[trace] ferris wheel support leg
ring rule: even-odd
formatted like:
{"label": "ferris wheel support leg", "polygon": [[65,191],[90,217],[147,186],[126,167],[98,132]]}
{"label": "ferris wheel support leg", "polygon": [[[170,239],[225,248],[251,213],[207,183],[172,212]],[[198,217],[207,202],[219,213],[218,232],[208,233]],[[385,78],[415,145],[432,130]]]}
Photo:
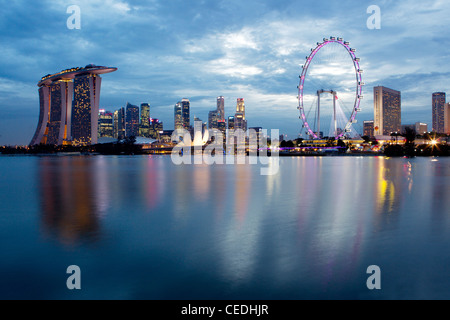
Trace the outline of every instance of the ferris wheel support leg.
{"label": "ferris wheel support leg", "polygon": [[317,91],[318,99],[318,118],[317,127],[318,127],[317,131],[317,135],[320,140],[320,93],[321,95],[320,91]]}
{"label": "ferris wheel support leg", "polygon": [[334,119],[334,136],[337,137],[337,126],[336,109],[336,92],[334,92],[333,95],[333,103]]}

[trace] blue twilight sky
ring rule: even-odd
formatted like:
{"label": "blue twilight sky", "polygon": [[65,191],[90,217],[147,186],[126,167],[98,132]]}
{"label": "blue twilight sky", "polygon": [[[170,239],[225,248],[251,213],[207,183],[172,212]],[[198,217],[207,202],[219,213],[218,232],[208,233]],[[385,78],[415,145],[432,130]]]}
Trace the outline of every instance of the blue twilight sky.
{"label": "blue twilight sky", "polygon": [[[28,144],[36,128],[39,111],[38,89],[36,85],[42,76],[72,67],[93,64],[118,67],[118,72],[103,75],[101,107],[113,111],[129,103],[140,105],[143,101],[151,104],[151,116],[163,120],[165,129],[173,129],[173,105],[183,97],[191,100],[191,117],[196,116],[207,122],[208,110],[215,108],[217,96],[225,96],[226,116],[235,114],[236,98],[245,98],[248,125],[279,129],[294,139],[301,128],[297,107],[297,88],[300,69],[312,47],[324,37],[339,36],[349,41],[360,58],[366,84],[359,121],[373,119],[373,86],[384,85],[402,92],[402,123],[412,123],[418,121],[431,122],[431,93],[450,89],[449,65],[450,51],[449,25],[450,7],[444,0],[375,1],[347,0],[336,1],[282,0],[259,1],[253,0],[206,0],[202,1],[154,0],[44,0],[36,1],[14,0],[0,0],[0,144]],[[69,5],[78,5],[81,9],[81,30],[69,30],[65,24],[69,16],[66,12]],[[371,4],[381,7],[381,30],[368,30],[366,23],[369,15],[366,10]]]}

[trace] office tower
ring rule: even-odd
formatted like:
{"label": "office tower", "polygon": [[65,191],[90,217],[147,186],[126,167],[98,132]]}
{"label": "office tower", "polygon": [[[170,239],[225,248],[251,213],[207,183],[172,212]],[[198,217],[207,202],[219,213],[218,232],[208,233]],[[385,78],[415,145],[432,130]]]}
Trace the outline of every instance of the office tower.
{"label": "office tower", "polygon": [[126,137],[133,137],[131,136],[137,137],[139,133],[139,107],[131,104],[127,102],[126,111],[126,121],[125,125]]}
{"label": "office tower", "polygon": [[446,103],[444,107],[444,133],[448,135],[450,135],[450,103]]}
{"label": "office tower", "polygon": [[224,136],[226,134],[227,124],[226,120],[218,120],[217,127],[218,130],[221,131]]}
{"label": "office tower", "polygon": [[139,136],[144,137],[150,137],[150,105],[147,103],[142,103],[141,106],[140,115],[140,119]]}
{"label": "office tower", "polygon": [[238,113],[242,113],[245,120],[245,106],[244,99],[242,98],[238,98],[237,101],[236,112]]}
{"label": "office tower", "polygon": [[225,97],[221,96],[217,98],[217,114],[218,120],[225,120],[225,114],[224,107],[225,103],[224,98]]}
{"label": "office tower", "polygon": [[363,124],[363,136],[367,136],[371,138],[375,137],[374,136],[374,120],[369,120],[371,121],[364,121]]}
{"label": "office tower", "polygon": [[437,92],[432,94],[432,131],[438,133],[443,133],[445,132],[444,127],[444,108],[446,100],[446,93],[442,92]]}
{"label": "office tower", "polygon": [[98,138],[113,138],[114,136],[114,118],[113,113],[103,110],[105,109],[100,109],[99,111],[98,124]]}
{"label": "office tower", "polygon": [[401,132],[401,92],[381,86],[379,86],[374,88],[374,132],[375,136],[385,135],[389,135],[394,132]]}
{"label": "office tower", "polygon": [[184,98],[181,102],[182,108],[182,119],[183,127],[185,130],[189,130],[190,128],[190,102],[189,100]]}
{"label": "office tower", "polygon": [[193,144],[194,146],[198,146],[203,145],[203,124],[202,120],[196,117],[194,119],[194,125],[193,140]]}
{"label": "office tower", "polygon": [[43,144],[62,145],[74,144],[72,145],[88,145],[97,143],[98,135],[98,120],[101,80],[100,74],[114,72],[118,68],[114,68],[92,65],[88,65],[83,68],[73,68],[64,70],[58,73],[49,75],[42,77],[38,84],[39,88],[40,112],[38,124],[36,131],[29,145]]}
{"label": "office tower", "polygon": [[183,121],[182,106],[181,102],[179,102],[175,105],[174,110],[174,128],[175,130],[179,129],[183,129]]}
{"label": "office tower", "polygon": [[416,134],[421,135],[422,135],[428,132],[428,125],[426,123],[416,122],[415,124],[415,128]]}
{"label": "office tower", "polygon": [[203,122],[200,118],[196,117],[194,117],[194,132],[198,131],[203,133]]}
{"label": "office tower", "polygon": [[218,115],[217,110],[212,110],[214,111],[209,111],[208,118],[208,128],[211,129],[217,129],[218,127]]}
{"label": "office tower", "polygon": [[235,116],[234,123],[235,129],[241,129],[245,131],[247,130],[247,122],[245,118],[245,106],[244,99],[242,98],[238,98],[237,101],[236,111]]}
{"label": "office tower", "polygon": [[114,112],[114,138],[121,140],[125,138],[125,110],[123,107]]}
{"label": "office tower", "polygon": [[234,130],[235,127],[234,122],[234,116],[229,116],[228,119],[228,129],[233,130]]}
{"label": "office tower", "polygon": [[163,129],[163,122],[161,122],[157,119],[154,119],[150,118],[150,124],[149,137],[153,139],[159,140],[160,138],[160,134],[162,133]]}

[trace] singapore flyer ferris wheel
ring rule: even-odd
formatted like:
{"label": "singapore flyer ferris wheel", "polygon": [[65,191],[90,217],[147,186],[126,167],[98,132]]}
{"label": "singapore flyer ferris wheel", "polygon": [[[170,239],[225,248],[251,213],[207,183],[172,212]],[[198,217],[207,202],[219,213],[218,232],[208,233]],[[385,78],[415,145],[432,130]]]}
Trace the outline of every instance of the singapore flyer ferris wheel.
{"label": "singapore flyer ferris wheel", "polygon": [[356,57],[355,49],[351,48],[349,43],[341,38],[331,37],[328,39],[324,37],[323,42],[318,42],[316,47],[312,49],[303,66],[298,87],[298,108],[300,112],[300,118],[303,122],[301,134],[305,133],[311,139],[334,138],[337,140],[341,138],[352,138],[358,135],[353,127],[356,122],[356,116],[360,109],[360,104],[363,97],[362,92],[363,85],[362,76],[363,71],[360,67],[360,59]]}

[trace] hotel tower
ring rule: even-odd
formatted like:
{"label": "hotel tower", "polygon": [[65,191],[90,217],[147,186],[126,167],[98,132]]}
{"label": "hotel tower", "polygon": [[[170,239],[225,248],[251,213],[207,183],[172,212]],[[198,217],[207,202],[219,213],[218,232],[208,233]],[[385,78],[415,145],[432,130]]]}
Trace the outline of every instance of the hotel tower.
{"label": "hotel tower", "polygon": [[79,146],[96,144],[98,137],[98,121],[101,79],[100,74],[115,72],[117,68],[89,65],[83,68],[73,68],[65,70],[55,74],[44,76],[38,84],[39,88],[40,112],[38,125],[35,133],[31,141],[30,145],[44,144],[53,145],[70,145]]}

